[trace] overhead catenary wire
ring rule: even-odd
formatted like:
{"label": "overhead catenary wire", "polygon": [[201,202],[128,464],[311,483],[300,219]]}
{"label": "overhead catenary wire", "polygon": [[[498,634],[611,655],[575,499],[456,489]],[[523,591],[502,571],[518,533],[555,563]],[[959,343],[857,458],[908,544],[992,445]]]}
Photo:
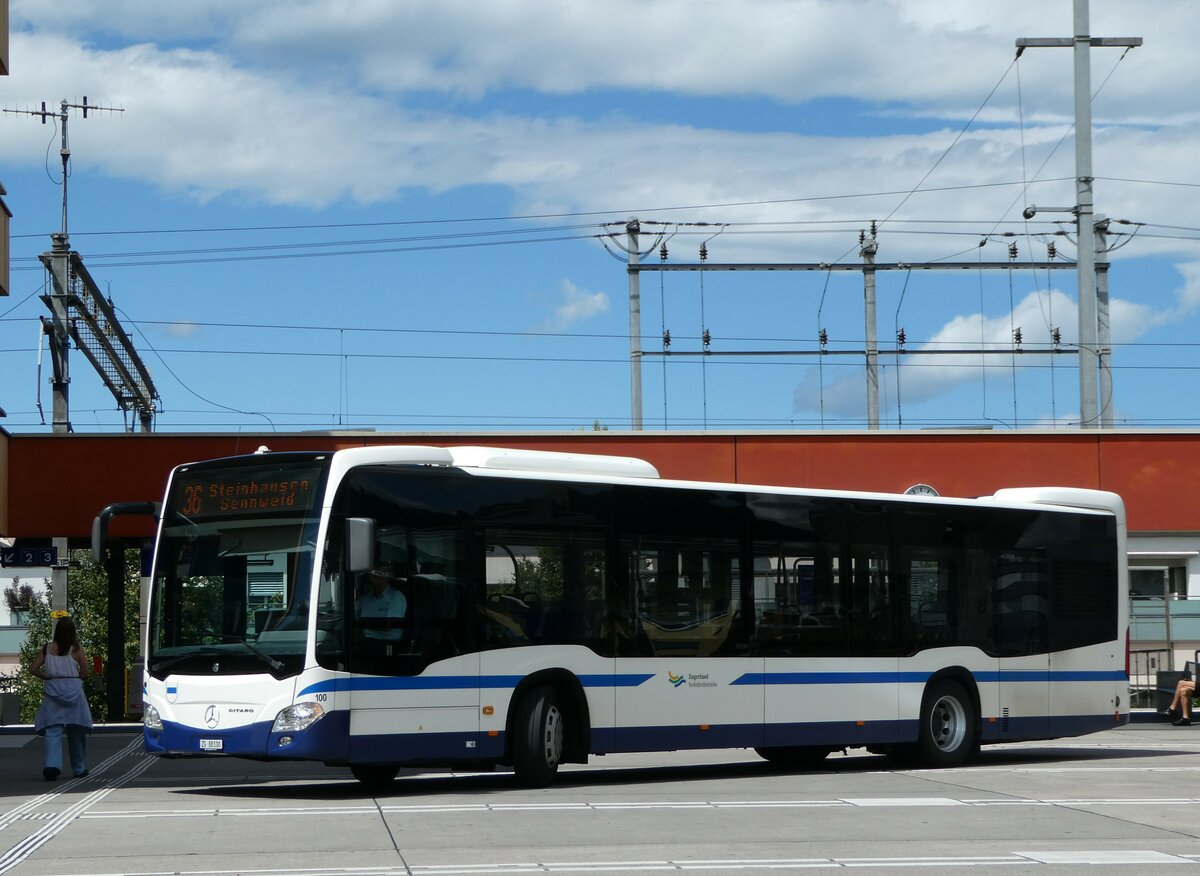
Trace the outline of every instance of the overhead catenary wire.
{"label": "overhead catenary wire", "polygon": [[[368,255],[388,255],[545,244],[557,244],[599,239],[603,243],[610,234],[559,234],[538,236],[538,231],[513,231],[412,237],[276,243],[181,249],[88,252],[88,262],[99,268],[136,268],[320,258],[357,257]],[[859,221],[830,220],[822,223],[725,223],[728,227],[724,233],[734,237],[801,235],[810,236],[844,234],[844,226],[867,224]],[[993,222],[987,232],[961,226],[985,224],[978,221],[925,219],[921,220],[892,220],[893,226],[902,223],[912,226],[949,226],[945,227],[892,227],[891,234],[918,237],[956,236],[975,239],[982,234],[995,235],[1002,222]],[[11,258],[13,272],[41,269],[39,256],[30,255]],[[1054,229],[1061,223],[1045,219],[1042,234],[1062,234]],[[618,260],[624,259],[606,243],[606,249]],[[695,234],[684,229],[672,233]]]}
{"label": "overhead catenary wire", "polygon": [[119,308],[113,308],[126,318],[127,323],[131,324],[141,337],[143,341],[154,354],[179,385],[188,393],[203,402],[223,410],[248,416],[261,417],[267,421],[273,432],[276,426],[269,416],[261,412],[244,410],[217,402],[202,395],[193,389],[184,381],[180,377],[146,335],[129,316],[129,315]]}
{"label": "overhead catenary wire", "polygon": [[997,91],[1016,63],[1015,57],[967,122],[956,135],[952,141],[933,163],[929,169],[921,179],[880,222],[880,227],[889,221],[921,187],[927,179],[931,176],[946,157],[960,141]]}

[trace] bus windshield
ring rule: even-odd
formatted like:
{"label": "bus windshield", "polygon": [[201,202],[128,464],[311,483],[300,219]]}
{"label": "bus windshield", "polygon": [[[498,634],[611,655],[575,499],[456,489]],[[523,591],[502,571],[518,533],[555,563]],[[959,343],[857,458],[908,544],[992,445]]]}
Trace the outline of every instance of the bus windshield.
{"label": "bus windshield", "polygon": [[193,672],[202,666],[206,674],[240,674],[269,672],[278,677],[297,673],[303,666],[309,622],[309,604],[321,490],[327,457],[308,453],[183,467],[176,471],[163,513],[163,523],[156,550],[147,659],[149,672],[159,679],[174,672]]}

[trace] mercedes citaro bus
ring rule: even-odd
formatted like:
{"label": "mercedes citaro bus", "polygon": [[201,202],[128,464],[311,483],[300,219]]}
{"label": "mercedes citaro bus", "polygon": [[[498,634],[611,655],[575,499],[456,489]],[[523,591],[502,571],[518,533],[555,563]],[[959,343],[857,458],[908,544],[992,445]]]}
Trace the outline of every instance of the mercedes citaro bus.
{"label": "mercedes citaro bus", "polygon": [[661,479],[652,464],[633,458],[475,447],[378,446],[328,452],[259,454],[181,465],[171,473],[157,527],[145,642],[144,731],[147,750],[166,755],[214,753],[248,758],[306,760],[347,767],[369,786],[391,783],[401,765],[506,765],[529,786],[552,783],[560,764],[611,752],[747,747],[780,766],[812,766],[836,748],[861,747],[934,765],[960,765],[987,743],[1062,737],[1107,729],[1128,721],[1126,536],[1123,503],[1112,493],[1070,488],[1020,488],[970,500]]}

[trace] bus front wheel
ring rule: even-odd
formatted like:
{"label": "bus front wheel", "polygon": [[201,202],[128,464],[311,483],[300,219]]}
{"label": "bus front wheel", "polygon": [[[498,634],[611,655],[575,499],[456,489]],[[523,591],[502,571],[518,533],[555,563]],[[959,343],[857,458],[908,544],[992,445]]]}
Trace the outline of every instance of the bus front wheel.
{"label": "bus front wheel", "polygon": [[931,766],[944,767],[962,764],[974,755],[978,747],[978,720],[972,700],[961,683],[950,679],[943,679],[930,686],[925,693],[922,703],[917,751],[921,760]]}
{"label": "bus front wheel", "polygon": [[566,717],[560,706],[554,690],[547,685],[530,691],[518,702],[513,724],[512,761],[517,780],[529,787],[543,787],[553,783],[563,757],[566,735]]}
{"label": "bus front wheel", "polygon": [[354,764],[350,768],[353,776],[368,789],[375,790],[383,790],[390,787],[398,772],[399,767],[394,765]]}

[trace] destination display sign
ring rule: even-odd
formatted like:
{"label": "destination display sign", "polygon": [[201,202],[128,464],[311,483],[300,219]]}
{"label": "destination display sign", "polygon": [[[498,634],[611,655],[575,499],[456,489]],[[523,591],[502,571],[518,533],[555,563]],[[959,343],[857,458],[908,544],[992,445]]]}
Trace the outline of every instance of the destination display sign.
{"label": "destination display sign", "polygon": [[182,472],[177,476],[173,491],[172,509],[190,519],[285,513],[307,512],[315,506],[323,471],[320,465],[275,465],[266,466],[246,466],[224,469],[203,469]]}

